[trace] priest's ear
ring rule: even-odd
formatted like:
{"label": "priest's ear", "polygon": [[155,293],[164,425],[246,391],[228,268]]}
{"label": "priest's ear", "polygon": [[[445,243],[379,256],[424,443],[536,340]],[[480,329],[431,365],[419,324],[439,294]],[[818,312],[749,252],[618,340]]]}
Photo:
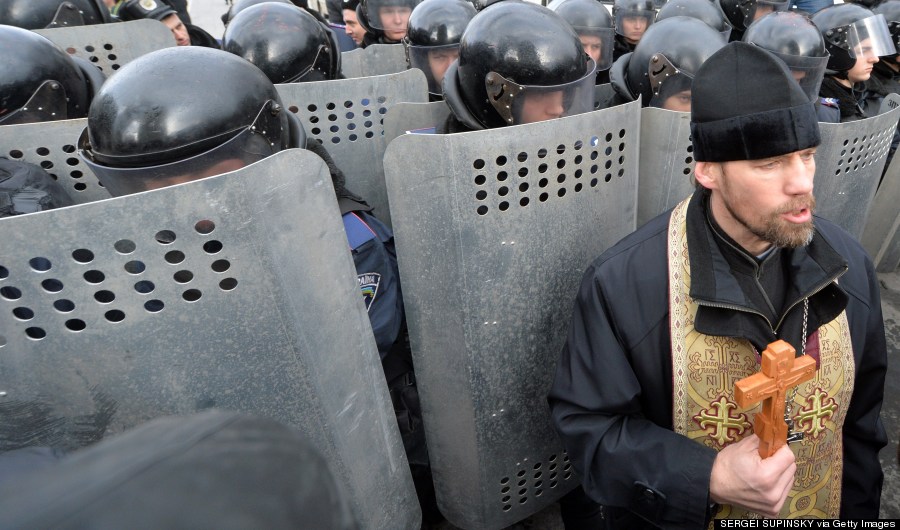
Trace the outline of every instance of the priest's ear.
{"label": "priest's ear", "polygon": [[694,183],[696,189],[702,188],[713,189],[718,189],[719,185],[719,181],[723,173],[723,169],[720,163],[712,162],[696,161],[694,171]]}

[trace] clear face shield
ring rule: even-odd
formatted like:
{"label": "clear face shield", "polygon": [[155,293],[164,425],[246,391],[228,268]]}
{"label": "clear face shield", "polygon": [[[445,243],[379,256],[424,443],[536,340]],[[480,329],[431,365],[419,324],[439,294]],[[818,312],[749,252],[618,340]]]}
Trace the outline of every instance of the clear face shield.
{"label": "clear face shield", "polygon": [[427,77],[429,93],[435,96],[441,96],[443,78],[448,68],[459,56],[459,43],[442,46],[417,46],[405,41],[408,67],[420,69]]}
{"label": "clear face shield", "polygon": [[745,17],[745,25],[749,26],[752,22],[757,20],[770,13],[783,11],[787,11],[790,6],[790,2],[786,0],[781,1],[777,0],[757,0],[754,2],[743,3],[741,9],[744,13]]}
{"label": "clear face shield", "polygon": [[486,86],[488,99],[493,107],[509,126],[537,122],[588,112],[594,110],[594,88],[596,73],[596,65],[591,59],[587,66],[587,73],[580,79],[564,84],[552,86],[519,85],[492,71],[486,75]]}
{"label": "clear face shield", "polygon": [[397,40],[405,35],[407,30],[408,20],[412,12],[413,8],[418,2],[414,0],[398,5],[396,0],[367,0],[366,5],[366,13],[369,25],[374,29],[382,31],[389,37],[402,33]]}
{"label": "clear face shield", "polygon": [[630,9],[628,10],[617,10],[615,14],[615,32],[623,37],[628,41],[635,43],[638,42],[648,28],[653,22],[657,13],[652,10],[640,10]]}
{"label": "clear face shield", "polygon": [[790,55],[776,52],[770,52],[784,61],[791,71],[794,78],[809,98],[810,101],[815,101],[819,96],[819,90],[824,76],[828,61],[828,56],[822,57],[810,57]]}
{"label": "clear face shield", "polygon": [[598,28],[580,27],[576,26],[574,28],[579,37],[585,53],[595,62],[597,71],[607,70],[611,67],[613,59],[613,54],[615,30],[611,28]]}
{"label": "clear face shield", "polygon": [[58,81],[49,80],[42,83],[23,106],[6,115],[0,116],[0,125],[10,125],[68,119],[68,110],[66,90]]}
{"label": "clear face shield", "polygon": [[[871,17],[857,21],[847,26],[832,29],[839,35],[844,35],[845,44],[840,47],[847,49],[854,58],[869,58],[887,56],[897,53],[886,20],[882,14],[878,14]],[[825,37],[831,40],[830,36]]]}
{"label": "clear face shield", "polygon": [[648,70],[648,75],[652,93],[649,106],[679,112],[691,112],[691,88],[693,75],[678,69],[665,55],[658,53],[651,57]]}
{"label": "clear face shield", "polygon": [[[126,156],[102,155],[93,151],[90,144],[88,128],[84,129],[78,140],[79,154],[110,193],[114,196],[126,195],[192,181],[236,170],[263,159],[281,150],[280,138],[287,132],[281,130],[280,114],[282,110],[278,104],[270,100],[263,106],[252,124],[223,134],[218,137],[230,138],[222,144],[195,155],[175,162],[143,167],[132,167],[140,162],[135,158],[145,158],[149,153]],[[165,151],[161,151],[159,158],[166,158]],[[202,142],[214,142],[214,136]],[[185,148],[167,151],[173,153]]]}

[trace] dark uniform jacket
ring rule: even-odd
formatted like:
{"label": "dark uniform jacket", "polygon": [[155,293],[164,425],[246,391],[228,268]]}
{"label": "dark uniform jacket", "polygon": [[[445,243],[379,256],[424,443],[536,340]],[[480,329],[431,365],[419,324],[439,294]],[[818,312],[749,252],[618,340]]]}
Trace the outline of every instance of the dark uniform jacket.
{"label": "dark uniform jacket", "polygon": [[[579,291],[569,334],[549,397],[553,420],[589,496],[604,505],[609,528],[649,528],[648,520],[664,528],[702,528],[711,513],[708,501],[709,479],[716,451],[672,431],[672,376],[668,298],[667,229],[670,212],[652,220],[605,252],[586,272]],[[778,337],[789,341],[799,352],[803,304],[792,303],[810,295],[808,334],[832,319],[846,306],[855,358],[856,384],[843,428],[844,462],[841,518],[877,518],[883,476],[877,453],[887,440],[880,418],[886,363],[886,349],[878,282],[871,261],[860,245],[834,223],[815,217],[816,235],[808,247],[771,253],[759,266],[751,256],[723,253],[730,239],[716,234],[706,214],[706,192],[694,194],[687,216],[687,231],[692,273],[692,299],[756,308],[765,297],[765,289],[747,290],[745,283],[774,259],[779,259],[788,281],[780,287],[788,312],[776,335],[761,315],[700,305],[695,327],[704,334],[745,337],[760,351]],[[831,281],[839,276],[839,286]]]}

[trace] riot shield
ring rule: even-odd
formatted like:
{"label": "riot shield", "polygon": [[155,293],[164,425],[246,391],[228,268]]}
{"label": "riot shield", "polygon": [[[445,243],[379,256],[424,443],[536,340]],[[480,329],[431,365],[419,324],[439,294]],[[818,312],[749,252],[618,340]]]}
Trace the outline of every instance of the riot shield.
{"label": "riot shield", "polygon": [[265,415],[303,431],[332,464],[335,474],[351,497],[353,513],[364,528],[419,528],[420,513],[374,339],[359,289],[328,170],[318,157],[304,150],[287,150],[233,173],[144,193],[0,220],[3,237],[0,279],[0,450],[36,445],[76,448],[158,416],[184,414],[211,407]]}
{"label": "riot shield", "polygon": [[389,108],[384,119],[384,137],[387,145],[397,137],[408,132],[432,133],[434,128],[444,123],[450,112],[449,107],[442,101],[426,103],[398,103]]}
{"label": "riot shield", "polygon": [[439,507],[451,523],[462,528],[503,528],[540,510],[580,483],[551,424],[546,398],[566,335],[576,293],[584,270],[603,250],[634,229],[640,103],[539,123],[451,135],[403,135],[391,142],[385,154],[386,181],[394,219],[396,244],[415,366]]}
{"label": "riot shield", "polygon": [[867,119],[837,124],[819,123],[822,141],[816,153],[815,195],[817,202],[817,214],[836,223],[858,239],[862,237],[868,215],[882,172],[900,114],[900,109],[895,108],[885,113]]}
{"label": "riot shield", "polygon": [[895,155],[885,173],[873,201],[869,217],[864,230],[861,242],[872,258],[878,272],[894,272],[900,264],[900,210],[897,205],[900,204],[900,158]]}
{"label": "riot shield", "polygon": [[428,98],[426,78],[420,70],[407,70],[400,73],[380,76],[309,83],[281,84],[276,86],[284,105],[301,119],[308,135],[320,141],[346,176],[348,189],[360,195],[373,207],[378,218],[390,225],[390,214],[385,190],[382,160],[386,144],[384,138],[383,120],[388,108],[399,102],[426,102]]}
{"label": "riot shield", "polygon": [[81,160],[76,151],[77,139],[87,124],[87,118],[14,125],[0,126],[0,156],[32,163],[43,168],[60,183],[67,192],[74,203],[79,204],[109,198],[110,194],[100,183],[89,167]]}
{"label": "riot shield", "polygon": [[639,226],[676,205],[694,191],[693,176],[694,159],[690,133],[690,113],[678,112],[651,107],[647,107],[641,110],[641,128],[640,161],[637,224]]}
{"label": "riot shield", "polygon": [[47,38],[68,53],[90,61],[108,76],[129,62],[140,56],[156,50],[177,45],[170,30],[159,21],[146,19],[107,24],[34,30]]}
{"label": "riot shield", "polygon": [[398,73],[408,69],[404,47],[400,44],[374,44],[362,49],[357,49],[346,52],[342,52],[341,63],[343,75],[347,78],[365,77]]}

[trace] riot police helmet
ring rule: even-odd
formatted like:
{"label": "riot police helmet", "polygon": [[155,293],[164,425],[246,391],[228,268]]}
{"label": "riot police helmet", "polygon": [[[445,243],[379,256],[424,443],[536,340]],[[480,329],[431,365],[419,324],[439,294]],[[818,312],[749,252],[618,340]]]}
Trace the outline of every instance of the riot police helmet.
{"label": "riot police helmet", "polygon": [[12,26],[0,25],[0,49],[16,51],[8,54],[0,64],[0,125],[80,118],[86,116],[91,99],[103,83],[104,77],[98,68],[87,61],[68,55],[49,40],[35,32]]}
{"label": "riot police helmet", "polygon": [[305,134],[298,119],[284,108],[275,87],[262,71],[249,62],[225,51],[202,47],[161,49],[139,57],[121,68],[100,90],[90,108],[87,123],[78,140],[79,153],[113,196],[154,189],[223,173],[248,165],[286,148],[306,146]]}
{"label": "riot police helmet", "polygon": [[48,28],[90,25],[110,22],[111,18],[108,9],[102,0],[6,0],[0,3],[0,24],[15,26],[30,30]]}
{"label": "riot police helmet", "polygon": [[361,0],[357,8],[357,14],[360,24],[370,33],[389,42],[400,42],[406,35],[408,21],[414,8],[419,4],[421,0]]}
{"label": "riot police helmet", "polygon": [[304,10],[296,6],[277,3],[262,3],[243,10],[233,18],[225,31],[222,44],[224,50],[244,58],[254,64],[267,75],[271,82],[277,84],[329,80],[337,78],[340,73],[340,49],[332,31]]}
{"label": "riot police helmet", "polygon": [[690,108],[691,84],[694,75],[706,59],[726,44],[726,40],[722,34],[696,18],[686,17],[671,17],[658,22],[650,28],[632,52],[619,58],[611,71],[611,83],[615,91],[628,100],[635,100],[641,96],[642,105],[687,112]]}
{"label": "riot police helmet", "polygon": [[900,52],[900,0],[887,0],[872,8],[872,13],[879,14],[884,16],[894,43],[895,48]]}
{"label": "riot police helmet", "polygon": [[410,68],[416,68],[424,72],[428,82],[428,91],[433,97],[441,96],[441,84],[446,70],[459,54],[459,42],[468,24],[476,14],[474,6],[468,0],[425,0],[415,7],[409,19],[407,34],[403,41],[406,51],[407,63]]}
{"label": "riot police helmet", "polygon": [[596,0],[554,0],[547,6],[570,24],[579,36],[585,52],[595,61],[598,71],[608,70],[612,63],[615,32],[613,18],[602,4]]}
{"label": "riot police helmet", "polygon": [[829,57],[822,34],[807,16],[792,12],[775,12],[767,15],[751,24],[744,35],[742,40],[769,51],[784,61],[790,69],[795,78],[812,101],[818,97],[820,84],[824,76]]}
{"label": "riot police helmet", "polygon": [[875,13],[857,4],[842,4],[825,8],[819,11],[812,17],[812,21],[818,28],[824,38],[826,49],[830,54],[826,74],[842,76],[856,65],[857,59],[894,55],[896,50],[884,15]]}
{"label": "riot police helmet", "polygon": [[735,30],[739,32],[743,32],[755,21],[772,12],[788,10],[790,2],[789,0],[719,0],[721,9]]}
{"label": "riot police helmet", "polygon": [[698,19],[706,23],[711,27],[722,33],[726,40],[730,37],[732,27],[728,20],[718,5],[708,0],[669,0],[666,4],[661,7],[656,17],[656,22],[676,16],[685,16]]}
{"label": "riot police helmet", "polygon": [[480,12],[473,18],[461,39],[459,57],[449,68],[443,80],[443,95],[454,116],[465,126],[475,130],[527,123],[580,113],[592,110],[596,65],[585,53],[575,31],[559,15],[544,7],[527,2],[503,1]]}
{"label": "riot police helmet", "polygon": [[616,33],[632,44],[639,42],[643,35],[649,27],[654,22],[656,15],[655,5],[653,0],[615,0],[613,6],[612,13],[615,19],[615,29]]}
{"label": "riot police helmet", "polygon": [[278,3],[294,5],[290,0],[236,0],[231,3],[227,12],[221,16],[224,25],[227,27],[232,19],[239,13],[245,9],[263,3],[273,2]]}

